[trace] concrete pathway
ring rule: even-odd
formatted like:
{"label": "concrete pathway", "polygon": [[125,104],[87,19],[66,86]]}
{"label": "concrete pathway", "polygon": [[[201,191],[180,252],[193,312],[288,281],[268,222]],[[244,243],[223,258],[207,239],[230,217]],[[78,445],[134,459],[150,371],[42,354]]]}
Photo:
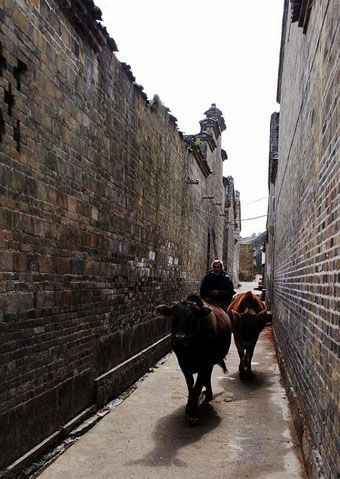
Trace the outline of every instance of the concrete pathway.
{"label": "concrete pathway", "polygon": [[[134,478],[157,479],[288,479],[305,478],[299,458],[299,449],[292,434],[290,417],[285,392],[280,383],[280,376],[272,340],[271,327],[267,326],[261,334],[254,356],[254,378],[242,384],[238,378],[238,358],[234,343],[227,357],[228,374],[224,375],[219,367],[215,366],[213,373],[213,386],[214,398],[210,405],[203,404],[200,411],[201,419],[198,427],[191,428],[184,413],[187,392],[184,379],[173,354],[140,381],[135,391],[38,475],[39,479],[130,479]],[[254,283],[242,284],[241,290],[252,289]]]}

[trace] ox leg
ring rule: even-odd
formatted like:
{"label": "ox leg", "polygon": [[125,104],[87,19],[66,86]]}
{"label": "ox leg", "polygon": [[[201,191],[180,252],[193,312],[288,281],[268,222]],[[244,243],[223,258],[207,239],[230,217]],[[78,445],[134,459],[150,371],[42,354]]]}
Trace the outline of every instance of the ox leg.
{"label": "ox leg", "polygon": [[195,404],[194,380],[193,374],[191,372],[183,370],[183,374],[184,374],[188,389],[188,398],[185,412],[190,418],[190,420],[193,416],[193,412],[195,408],[194,406]]}
{"label": "ox leg", "polygon": [[242,342],[241,338],[240,333],[235,333],[234,331],[234,339],[235,345],[237,349],[240,361],[239,366],[239,378],[242,382],[245,378],[244,359],[245,353],[243,340]]}
{"label": "ox leg", "polygon": [[194,426],[198,424],[199,421],[198,416],[198,405],[199,397],[201,393],[203,386],[204,382],[203,378],[202,371],[199,371],[197,375],[196,381],[194,386],[192,390],[192,394],[189,397],[187,406],[186,411],[189,417],[189,423]]}
{"label": "ox leg", "polygon": [[189,393],[188,403],[187,405],[186,412],[189,416],[189,420],[190,424],[194,426],[198,424],[199,420],[198,415],[198,408],[199,398],[202,391],[204,385],[206,389],[205,394],[205,400],[209,402],[212,398],[211,376],[213,365],[209,365],[203,369],[198,372],[195,384]]}
{"label": "ox leg", "polygon": [[211,384],[211,376],[213,368],[213,365],[209,365],[205,371],[204,372],[204,382],[203,382],[206,389],[205,390],[205,400],[206,402],[210,402],[213,398],[213,396]]}
{"label": "ox leg", "polygon": [[239,367],[239,378],[241,381],[245,379],[246,375],[245,374],[245,352],[243,347],[237,347],[240,360]]}
{"label": "ox leg", "polygon": [[193,393],[194,382],[194,378],[192,373],[187,371],[183,371],[185,378],[188,390],[188,395],[187,408],[187,410],[189,405],[192,401]]}
{"label": "ox leg", "polygon": [[249,379],[253,377],[252,369],[251,367],[251,363],[254,351],[254,347],[251,347],[246,350],[247,365],[246,372],[246,377]]}

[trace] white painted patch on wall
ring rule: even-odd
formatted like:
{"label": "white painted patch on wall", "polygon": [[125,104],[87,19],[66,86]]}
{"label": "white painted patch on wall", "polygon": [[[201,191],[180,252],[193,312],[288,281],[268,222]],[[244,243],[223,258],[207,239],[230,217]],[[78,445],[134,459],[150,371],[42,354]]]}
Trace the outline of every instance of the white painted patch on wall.
{"label": "white painted patch on wall", "polygon": [[94,207],[92,207],[91,215],[93,220],[98,221],[99,215],[98,209]]}
{"label": "white painted patch on wall", "polygon": [[148,257],[150,261],[151,260],[154,261],[155,259],[155,252],[150,250],[148,253]]}

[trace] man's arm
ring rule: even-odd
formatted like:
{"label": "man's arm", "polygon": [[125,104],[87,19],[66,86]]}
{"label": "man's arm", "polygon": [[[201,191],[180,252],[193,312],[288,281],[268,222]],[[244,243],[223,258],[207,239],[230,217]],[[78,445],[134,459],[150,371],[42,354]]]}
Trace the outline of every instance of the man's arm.
{"label": "man's arm", "polygon": [[211,289],[209,284],[209,280],[207,276],[205,276],[201,284],[200,291],[200,295],[202,298],[207,297],[210,295],[210,289]]}
{"label": "man's arm", "polygon": [[226,279],[227,291],[230,293],[232,293],[232,295],[236,294],[236,290],[235,292],[234,287],[232,280],[228,277],[224,278]]}

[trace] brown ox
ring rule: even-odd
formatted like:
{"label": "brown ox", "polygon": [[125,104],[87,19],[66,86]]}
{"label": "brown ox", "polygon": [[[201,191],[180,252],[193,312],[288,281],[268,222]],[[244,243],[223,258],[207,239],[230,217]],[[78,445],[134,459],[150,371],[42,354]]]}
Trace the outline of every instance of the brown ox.
{"label": "brown ox", "polygon": [[256,343],[261,332],[266,324],[267,318],[267,311],[264,304],[259,297],[250,291],[236,295],[228,308],[228,312],[232,322],[233,331],[235,344],[237,348],[240,359],[239,370],[239,376],[241,380],[252,377],[251,362]]}
{"label": "brown ox", "polygon": [[[174,304],[171,308],[163,305],[157,307],[157,311],[163,315],[171,317],[171,334],[172,346],[186,381],[188,389],[188,398],[186,412],[189,416],[190,424],[194,425],[198,424],[198,400],[203,387],[205,385],[205,401],[212,400],[211,376],[214,364],[218,364],[226,371],[224,359],[229,349],[231,341],[231,322],[226,312],[218,306],[212,305],[202,300],[199,296],[191,295],[187,300]],[[197,372],[196,383],[193,376]]]}

